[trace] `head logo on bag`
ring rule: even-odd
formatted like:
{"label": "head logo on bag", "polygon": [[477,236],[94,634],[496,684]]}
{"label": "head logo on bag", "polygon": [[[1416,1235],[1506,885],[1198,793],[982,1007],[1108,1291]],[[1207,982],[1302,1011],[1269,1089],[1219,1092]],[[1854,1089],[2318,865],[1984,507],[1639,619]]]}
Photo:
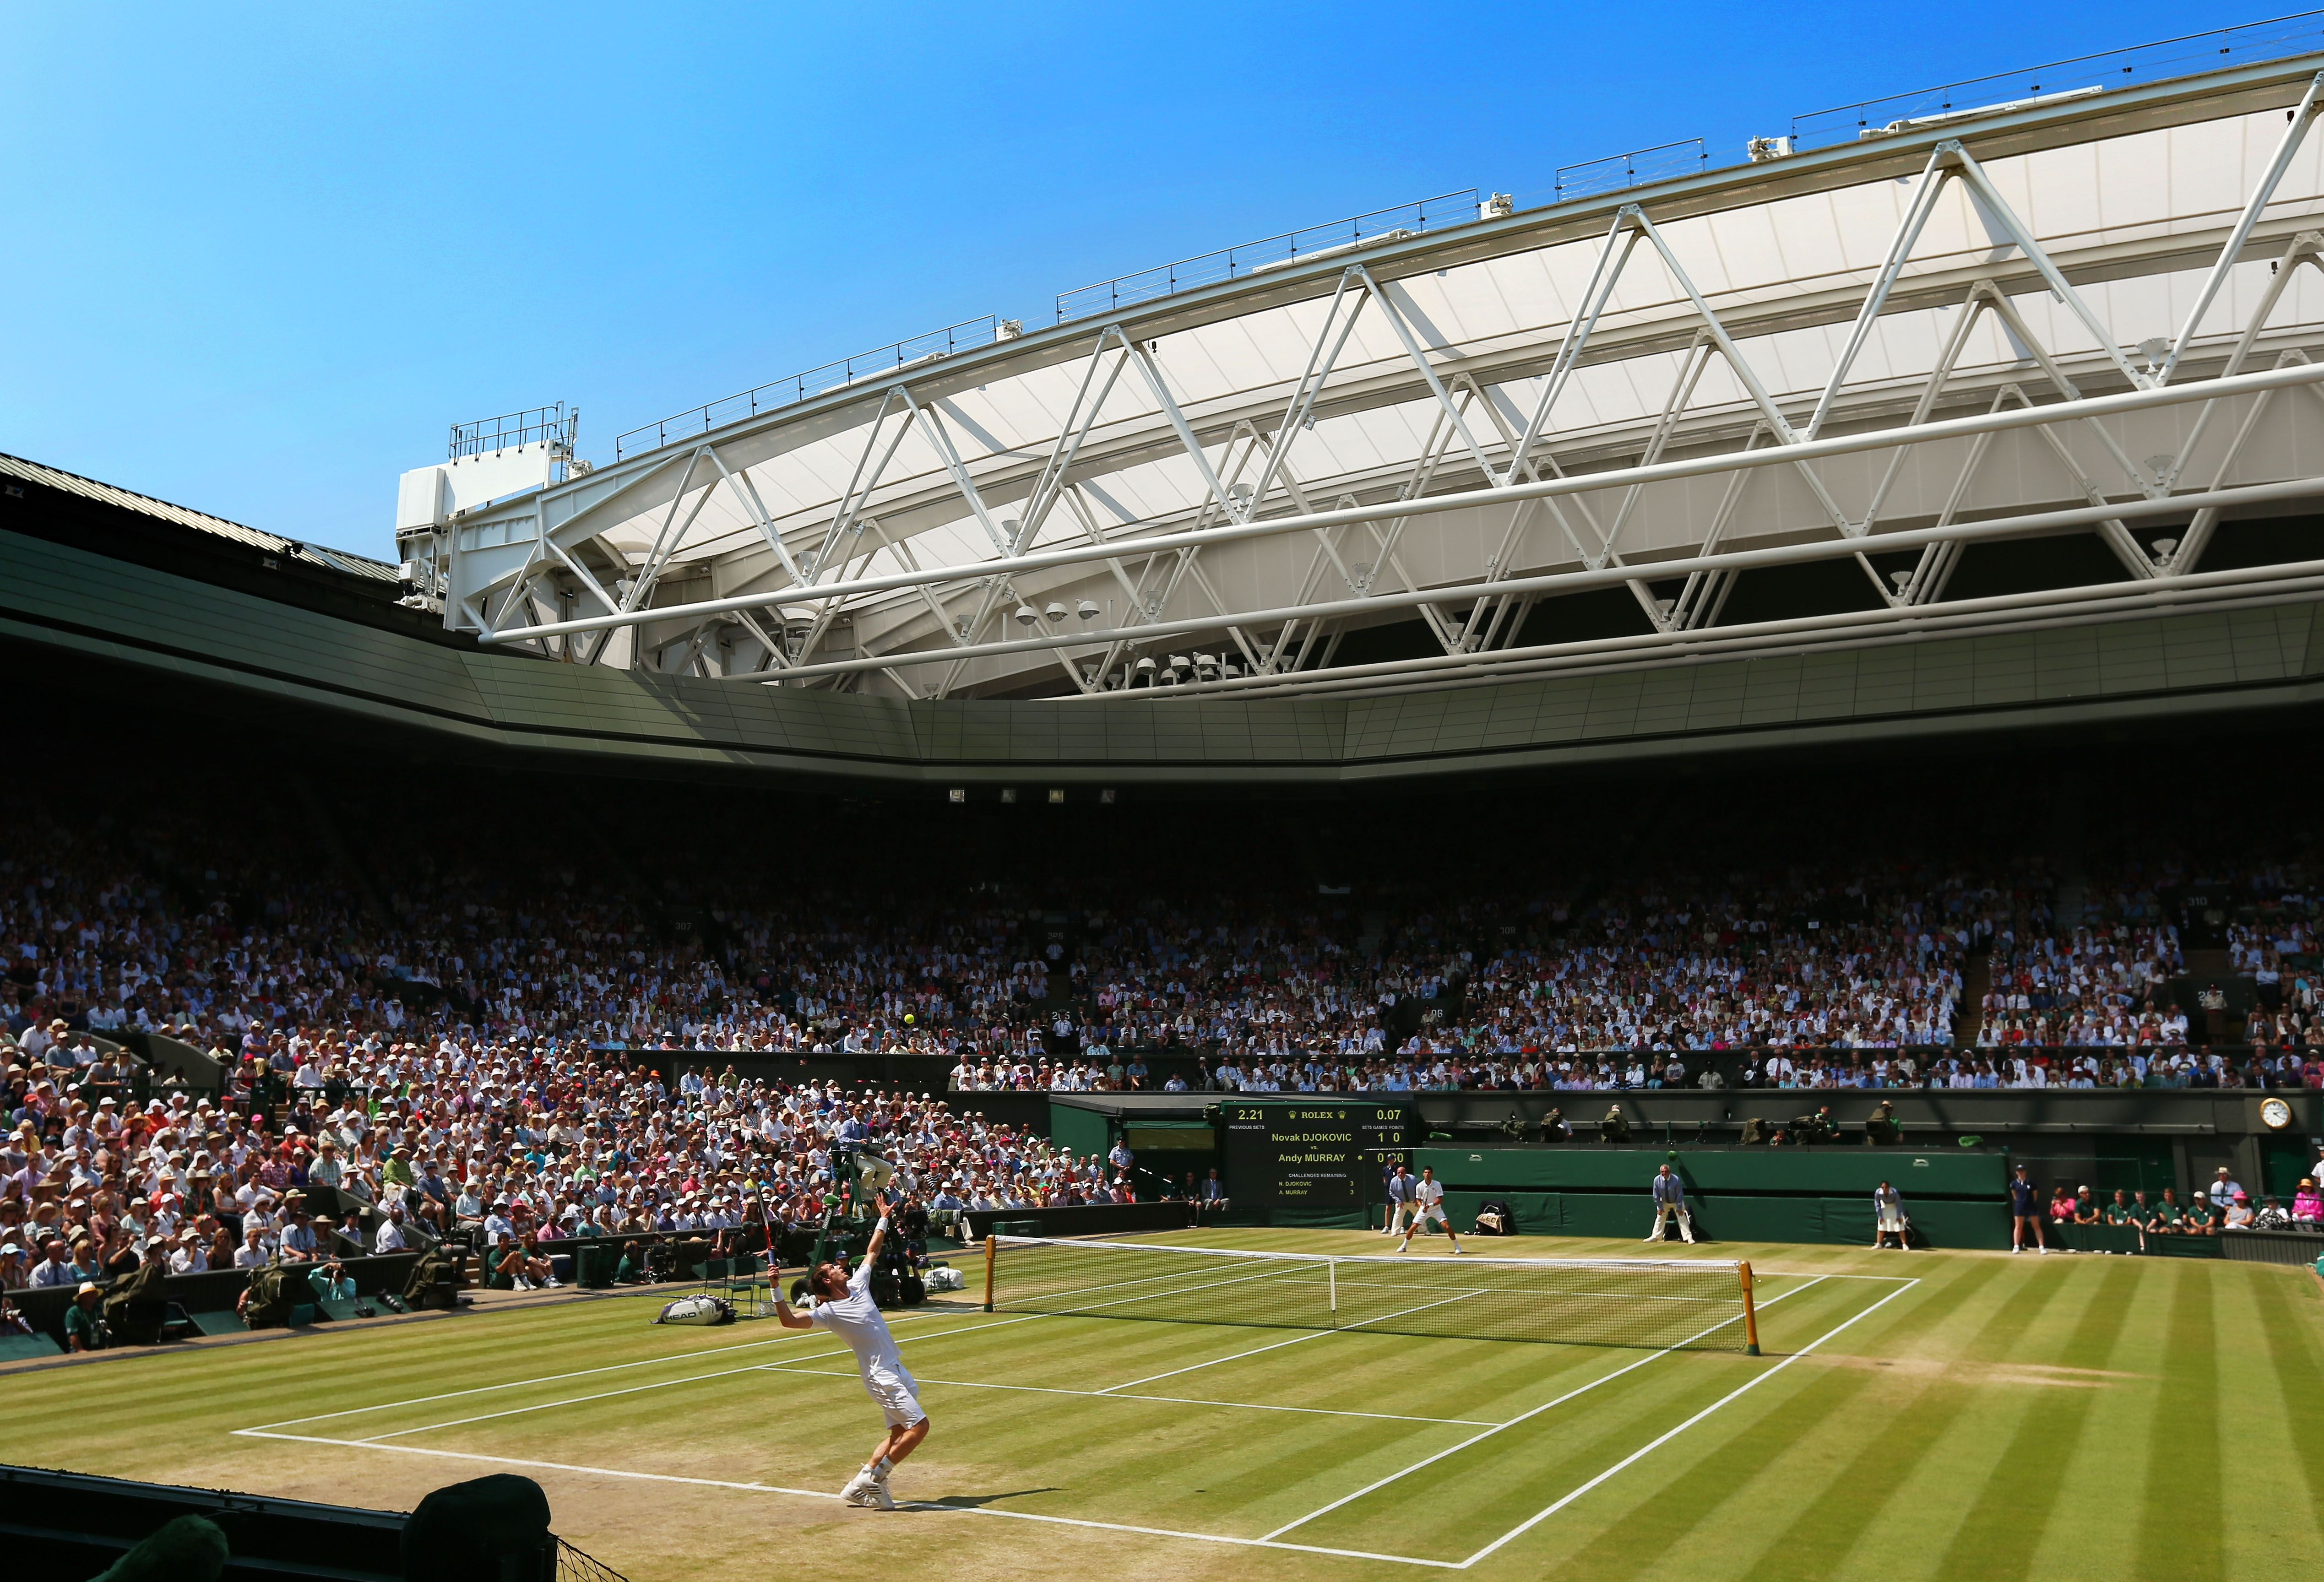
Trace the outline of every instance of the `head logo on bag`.
{"label": "head logo on bag", "polygon": [[724,1299],[705,1293],[699,1293],[678,1299],[665,1305],[654,1321],[659,1324],[675,1324],[702,1326],[715,1326],[735,1322],[736,1313],[733,1305]]}

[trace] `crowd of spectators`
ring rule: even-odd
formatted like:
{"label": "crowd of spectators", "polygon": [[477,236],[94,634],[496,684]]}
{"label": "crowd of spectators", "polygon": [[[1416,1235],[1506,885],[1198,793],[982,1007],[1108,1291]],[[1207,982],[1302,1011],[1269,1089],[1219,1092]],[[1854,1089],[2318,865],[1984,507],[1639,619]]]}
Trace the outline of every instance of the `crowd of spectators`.
{"label": "crowd of spectators", "polygon": [[2053,1186],[2046,1214],[2053,1228],[2106,1227],[2123,1233],[2134,1233],[2142,1244],[2146,1237],[2201,1237],[2247,1229],[2324,1231],[2324,1199],[2313,1176],[2301,1177],[2288,1206],[2274,1195],[2262,1195],[2256,1201],[2227,1167],[2221,1166],[2209,1182],[2189,1192],[2183,1203],[2175,1188],[2163,1188],[2151,1199],[2147,1191],[2116,1188],[2108,1197],[2061,1182]]}
{"label": "crowd of spectators", "polygon": [[[1311,1091],[1530,1089],[2324,1085],[2324,980],[2316,970],[2317,906],[2300,867],[2132,869],[2082,884],[2070,927],[2057,922],[2060,884],[2035,863],[2007,863],[2008,877],[1840,858],[1774,874],[1686,875],[1407,888],[1360,902],[1259,886],[1050,906],[1003,889],[814,895],[736,871],[621,888],[558,866],[431,856],[375,891],[322,851],[293,860],[208,814],[126,826],[57,804],[10,810],[0,850],[0,1287],[98,1282],[158,1258],[181,1272],[388,1249],[466,1231],[515,1277],[538,1277],[537,1244],[573,1234],[676,1230],[738,1237],[746,1224],[811,1218],[851,1127],[892,1149],[934,1206],[1002,1208],[1105,1200],[1135,1190],[1120,1171],[982,1118],[974,1093],[1047,1090]],[[663,1086],[673,1048],[728,1055],[925,1055],[927,1096],[727,1079]],[[207,1051],[231,1077],[215,1096],[161,1082],[112,1047],[140,1032]],[[2230,1024],[2216,983],[2193,995],[2186,928],[2203,931],[2249,1007]]]}
{"label": "crowd of spectators", "polygon": [[[932,1097],[687,1073],[672,1086],[621,1051],[378,1036],[348,1043],[268,1035],[300,1071],[318,1066],[331,1073],[318,1090],[292,1086],[287,1106],[191,1099],[182,1088],[141,1104],[85,1095],[69,1069],[42,1064],[0,1154],[0,1290],[101,1283],[160,1259],[176,1274],[407,1250],[450,1237],[475,1246],[515,1283],[550,1283],[545,1253],[569,1238],[692,1232],[724,1253],[761,1250],[788,1228],[818,1224],[844,1182],[835,1150],[866,1145],[898,1165],[897,1185],[936,1209],[998,1209],[1134,1200],[1127,1162],[1084,1156]],[[324,1187],[342,1217],[309,1211]],[[350,1236],[358,1218],[377,1222],[367,1237]]]}

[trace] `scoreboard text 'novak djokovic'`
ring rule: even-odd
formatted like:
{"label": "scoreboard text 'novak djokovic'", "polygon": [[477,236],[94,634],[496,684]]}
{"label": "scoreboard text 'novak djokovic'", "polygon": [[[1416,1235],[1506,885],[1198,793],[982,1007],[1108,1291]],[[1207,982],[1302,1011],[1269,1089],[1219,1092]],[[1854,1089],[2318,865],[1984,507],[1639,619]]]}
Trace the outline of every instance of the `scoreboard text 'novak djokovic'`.
{"label": "scoreboard text 'novak djokovic'", "polygon": [[1402,1154],[1406,1144],[1407,1108],[1395,1104],[1241,1100],[1222,1106],[1226,1132],[1223,1164],[1229,1191],[1236,1200],[1252,1207],[1353,1206],[1382,1199],[1381,1161]]}

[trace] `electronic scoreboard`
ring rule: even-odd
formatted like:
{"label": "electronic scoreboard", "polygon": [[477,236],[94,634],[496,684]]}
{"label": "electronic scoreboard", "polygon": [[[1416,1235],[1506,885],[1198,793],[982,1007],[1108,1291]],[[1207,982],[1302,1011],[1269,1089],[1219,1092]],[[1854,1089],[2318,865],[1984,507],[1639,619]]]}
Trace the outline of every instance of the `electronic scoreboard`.
{"label": "electronic scoreboard", "polygon": [[1268,1099],[1227,1101],[1219,1106],[1224,1128],[1223,1173],[1230,1198],[1242,1207],[1354,1207],[1383,1199],[1383,1162],[1404,1156],[1412,1113],[1408,1104]]}

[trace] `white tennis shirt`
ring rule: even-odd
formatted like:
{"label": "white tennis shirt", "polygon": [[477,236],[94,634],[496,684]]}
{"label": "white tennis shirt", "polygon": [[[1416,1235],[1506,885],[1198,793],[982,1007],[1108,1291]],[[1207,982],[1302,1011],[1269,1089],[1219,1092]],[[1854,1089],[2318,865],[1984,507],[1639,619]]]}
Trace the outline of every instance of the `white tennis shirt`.
{"label": "white tennis shirt", "polygon": [[900,1383],[907,1390],[917,1390],[916,1382],[903,1365],[894,1339],[868,1290],[873,1266],[868,1258],[850,1276],[846,1298],[817,1301],[810,1315],[812,1322],[823,1326],[850,1346],[865,1377]]}
{"label": "white tennis shirt", "polygon": [[1424,1209],[1434,1207],[1441,1202],[1444,1195],[1444,1189],[1442,1183],[1432,1179],[1424,1178],[1416,1183],[1414,1192],[1414,1200]]}

